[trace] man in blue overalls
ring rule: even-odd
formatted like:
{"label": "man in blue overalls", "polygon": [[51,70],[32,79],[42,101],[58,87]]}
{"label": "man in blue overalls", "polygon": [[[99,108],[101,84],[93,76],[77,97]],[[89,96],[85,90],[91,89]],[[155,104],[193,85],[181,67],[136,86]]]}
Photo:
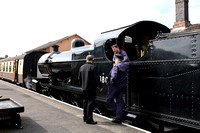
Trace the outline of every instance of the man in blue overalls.
{"label": "man in blue overalls", "polygon": [[[112,110],[112,111],[116,113],[116,118],[112,120],[112,122],[121,124],[122,120],[123,110],[124,105],[123,96],[125,90],[127,86],[127,71],[129,67],[129,63],[123,61],[123,56],[120,54],[115,54],[115,60],[114,58],[115,63],[113,67],[110,72],[109,77],[108,75],[108,80],[107,84],[109,89],[108,92],[107,98],[107,102],[110,106]],[[113,100],[116,99],[116,102]]]}

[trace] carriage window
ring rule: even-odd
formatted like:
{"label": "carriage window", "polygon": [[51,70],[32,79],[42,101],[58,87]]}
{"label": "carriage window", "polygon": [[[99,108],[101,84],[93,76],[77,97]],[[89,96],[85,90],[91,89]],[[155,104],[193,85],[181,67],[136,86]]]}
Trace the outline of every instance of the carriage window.
{"label": "carriage window", "polygon": [[9,62],[9,72],[11,72],[11,62]]}
{"label": "carriage window", "polygon": [[8,61],[6,64],[6,72],[8,72]]}
{"label": "carriage window", "polygon": [[3,72],[5,72],[5,63],[3,63]]}

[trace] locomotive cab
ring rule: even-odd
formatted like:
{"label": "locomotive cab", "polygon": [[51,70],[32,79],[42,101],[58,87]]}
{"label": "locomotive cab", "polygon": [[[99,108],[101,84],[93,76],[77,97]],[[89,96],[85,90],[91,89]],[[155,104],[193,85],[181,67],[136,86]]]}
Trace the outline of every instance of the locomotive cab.
{"label": "locomotive cab", "polygon": [[[120,48],[121,49],[125,50],[129,57],[130,61],[138,60],[139,59],[144,56],[144,55],[147,51],[149,42],[149,40],[155,39],[159,32],[160,33],[169,33],[170,31],[170,29],[163,25],[156,22],[150,21],[140,21],[142,22],[138,22],[132,25],[109,31],[103,32],[95,41],[95,46],[99,47],[97,46],[103,45],[104,47],[103,51],[105,51],[106,58],[111,61],[112,61],[113,55],[114,54],[112,50],[111,46],[116,43]],[[97,51],[94,53],[98,55],[99,54],[95,53],[100,51],[98,49],[94,49]]]}
{"label": "locomotive cab", "polygon": [[[95,40],[94,45],[95,46],[94,51],[94,55],[95,59],[94,62],[97,67],[98,71],[98,75],[100,75],[100,79],[103,84],[103,88],[104,88],[103,92],[97,94],[97,100],[101,101],[106,102],[106,97],[108,89],[106,85],[109,73],[113,66],[113,54],[114,54],[111,47],[113,44],[118,44],[119,48],[125,50],[129,57],[130,61],[130,69],[132,69],[132,65],[135,61],[144,60],[145,60],[145,56],[148,52],[149,46],[149,40],[154,39],[156,38],[157,34],[161,32],[164,33],[169,33],[170,29],[163,25],[159,23],[151,21],[141,21],[131,25],[116,29],[104,32],[101,33],[99,37]],[[126,105],[130,107],[130,103],[128,103],[129,99],[133,99],[134,98],[128,96],[128,92],[134,88],[128,88],[126,93],[125,91],[124,100]]]}

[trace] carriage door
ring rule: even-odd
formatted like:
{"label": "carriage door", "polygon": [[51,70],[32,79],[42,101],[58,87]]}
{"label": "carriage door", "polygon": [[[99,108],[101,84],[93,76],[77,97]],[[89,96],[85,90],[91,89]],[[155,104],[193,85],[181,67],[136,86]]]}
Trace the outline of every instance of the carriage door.
{"label": "carriage door", "polygon": [[19,60],[14,60],[13,71],[13,76],[14,82],[18,82],[18,64]]}

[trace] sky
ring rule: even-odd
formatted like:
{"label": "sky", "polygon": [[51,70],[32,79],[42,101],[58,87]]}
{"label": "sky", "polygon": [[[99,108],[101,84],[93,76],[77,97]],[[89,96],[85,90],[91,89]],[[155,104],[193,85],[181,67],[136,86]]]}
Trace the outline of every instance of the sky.
{"label": "sky", "polygon": [[[47,43],[51,41],[54,41],[70,35],[77,34],[88,41],[93,45],[94,41],[102,32],[114,29],[133,24],[139,21],[148,20],[155,21],[163,24],[171,28],[173,27],[175,20],[175,0],[97,0],[28,0],[0,0],[0,47],[0,57],[7,55],[11,57],[22,54],[29,50],[30,50]],[[197,17],[200,12],[200,0],[189,0],[189,19],[191,24],[195,24],[200,23],[200,19]]]}

